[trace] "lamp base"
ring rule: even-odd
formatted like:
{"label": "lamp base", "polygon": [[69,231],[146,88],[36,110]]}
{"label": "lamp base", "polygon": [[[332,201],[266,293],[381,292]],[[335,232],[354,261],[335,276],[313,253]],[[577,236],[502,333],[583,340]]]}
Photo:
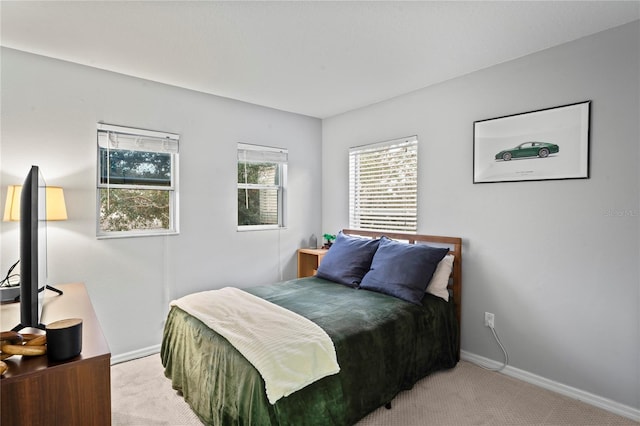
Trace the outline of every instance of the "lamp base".
{"label": "lamp base", "polygon": [[17,302],[20,295],[20,286],[15,286],[11,287],[0,287],[0,303],[11,302]]}

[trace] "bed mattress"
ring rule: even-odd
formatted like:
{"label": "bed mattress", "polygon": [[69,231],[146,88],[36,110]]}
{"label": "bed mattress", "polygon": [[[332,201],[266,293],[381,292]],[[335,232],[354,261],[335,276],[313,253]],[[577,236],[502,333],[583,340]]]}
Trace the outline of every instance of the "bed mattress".
{"label": "bed mattress", "polygon": [[314,277],[308,277],[270,285],[242,289],[309,319],[327,332],[334,344],[341,373],[326,377],[272,404],[266,398],[264,382],[256,369],[225,339],[179,308],[174,306],[169,313],[163,336],[161,356],[166,375],[205,424],[218,425],[351,425],[379,407],[391,401],[396,394],[413,386],[415,382],[432,372],[455,366],[458,360],[458,330],[453,303],[427,294],[421,306],[375,292],[352,288]]}

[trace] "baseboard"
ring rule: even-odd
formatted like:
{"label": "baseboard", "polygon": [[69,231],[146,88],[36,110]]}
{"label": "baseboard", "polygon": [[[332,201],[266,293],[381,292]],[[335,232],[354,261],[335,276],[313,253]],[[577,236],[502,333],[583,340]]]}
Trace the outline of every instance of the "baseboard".
{"label": "baseboard", "polygon": [[161,345],[160,344],[156,345],[125,353],[116,355],[111,357],[111,366],[119,363],[128,361],[159,353],[160,351]]}
{"label": "baseboard", "polygon": [[[640,410],[584,391],[576,388],[571,387],[517,368],[511,366],[507,366],[500,372],[506,375],[540,387],[603,409],[613,413],[636,421],[640,421]],[[486,368],[498,368],[502,367],[502,362],[495,361],[469,352],[461,351],[461,359]]]}

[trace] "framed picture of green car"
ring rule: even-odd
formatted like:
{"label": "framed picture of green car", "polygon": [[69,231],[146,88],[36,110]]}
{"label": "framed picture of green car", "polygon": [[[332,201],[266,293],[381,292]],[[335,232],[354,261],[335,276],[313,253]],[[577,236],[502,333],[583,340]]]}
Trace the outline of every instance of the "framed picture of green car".
{"label": "framed picture of green car", "polygon": [[483,120],[475,121],[474,126],[473,183],[536,181],[555,179],[589,179],[590,101],[576,103]]}

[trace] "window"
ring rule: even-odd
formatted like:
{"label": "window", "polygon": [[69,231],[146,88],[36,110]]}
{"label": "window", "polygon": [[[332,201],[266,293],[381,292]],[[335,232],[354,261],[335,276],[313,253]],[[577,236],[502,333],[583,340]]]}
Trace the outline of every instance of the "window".
{"label": "window", "polygon": [[97,207],[98,214],[97,233],[98,237],[134,236],[150,235],[164,235],[178,232],[177,197],[178,145],[179,135],[103,124],[98,124],[97,138],[98,146]]}
{"label": "window", "polygon": [[284,149],[245,144],[239,143],[238,148],[237,186],[238,192],[238,230],[278,229],[285,226],[285,198],[287,171],[288,151]]}
{"label": "window", "polygon": [[352,148],[349,152],[349,227],[357,229],[410,232],[417,232],[417,137],[414,136],[385,142]]}

